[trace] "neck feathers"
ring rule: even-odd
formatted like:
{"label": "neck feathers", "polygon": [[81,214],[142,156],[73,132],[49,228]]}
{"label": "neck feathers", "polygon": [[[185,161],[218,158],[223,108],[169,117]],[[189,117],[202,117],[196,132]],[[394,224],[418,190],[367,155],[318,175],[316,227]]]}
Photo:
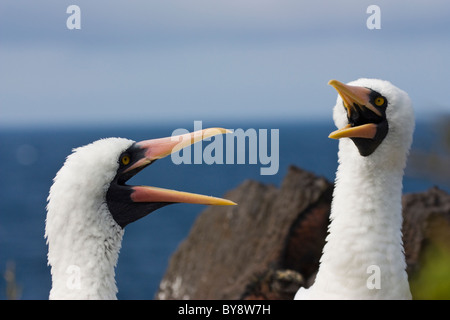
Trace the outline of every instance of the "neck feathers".
{"label": "neck feathers", "polygon": [[401,201],[403,168],[383,167],[377,167],[371,159],[359,157],[357,161],[340,158],[340,163],[337,174],[330,219],[329,234],[323,252],[319,272],[311,292],[319,294],[321,298],[392,299],[411,299],[407,278],[405,259],[403,249],[401,228],[402,224],[402,214]]}
{"label": "neck feathers", "polygon": [[47,218],[46,233],[48,248],[48,262],[51,267],[52,281],[52,288],[50,294],[50,299],[116,299],[117,289],[115,281],[115,269],[123,235],[123,231],[113,220],[105,204],[89,217],[95,217],[95,219],[80,220],[75,223],[75,219],[82,214],[76,210],[66,213],[49,210]]}

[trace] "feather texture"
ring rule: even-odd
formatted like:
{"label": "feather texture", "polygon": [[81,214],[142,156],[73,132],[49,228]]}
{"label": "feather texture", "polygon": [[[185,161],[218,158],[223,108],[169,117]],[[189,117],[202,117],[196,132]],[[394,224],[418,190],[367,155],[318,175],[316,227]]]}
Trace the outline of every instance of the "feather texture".
{"label": "feather texture", "polygon": [[46,226],[45,231],[48,247],[48,262],[51,267],[52,281],[52,288],[50,294],[50,299],[115,299],[117,291],[115,280],[115,270],[124,230],[114,220],[108,209],[105,199],[108,187],[116,172],[119,165],[117,160],[120,154],[131,145],[134,141],[118,138],[101,139],[84,147],[76,148],[71,155],[67,157],[64,166],[60,169],[55,178],[48,197]]}
{"label": "feather texture", "polygon": [[[414,116],[411,102],[407,94],[386,81],[371,79],[361,79],[348,84],[355,86],[367,87],[380,93],[388,99],[389,104],[386,110],[386,118],[389,124],[389,132],[377,149],[368,156],[361,156],[352,140],[348,138],[340,139],[338,157],[339,161],[336,177],[330,219],[329,231],[315,282],[309,289],[301,288],[297,293],[294,299],[411,299],[402,242],[402,210],[401,206],[402,180],[414,128]],[[347,113],[339,96],[334,111],[334,119],[338,129],[348,125]]]}

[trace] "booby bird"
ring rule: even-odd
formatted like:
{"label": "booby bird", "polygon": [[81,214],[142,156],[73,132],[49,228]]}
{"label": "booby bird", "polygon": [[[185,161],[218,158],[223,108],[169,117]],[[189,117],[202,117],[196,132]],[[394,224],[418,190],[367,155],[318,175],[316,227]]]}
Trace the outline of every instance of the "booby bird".
{"label": "booby bird", "polygon": [[330,134],[330,138],[339,139],[338,163],[327,237],[320,261],[320,266],[313,285],[308,289],[300,288],[294,299],[411,299],[402,240],[402,208],[401,204],[402,188],[402,179],[414,129],[414,115],[411,101],[408,94],[387,81],[375,79],[360,79],[347,84],[332,80],[328,83],[338,91],[338,97],[333,113],[334,122],[339,129]]}
{"label": "booby bird", "polygon": [[130,186],[125,183],[137,173],[157,160],[205,138],[229,132],[225,129],[212,128],[178,136],[136,142],[121,138],[111,138],[99,140],[74,150],[67,158],[63,166],[56,175],[48,197],[45,237],[48,245],[48,262],[51,267],[52,281],[52,288],[50,292],[50,299],[116,299],[117,289],[115,281],[115,269],[125,227],[155,210],[172,203],[191,203],[213,205],[235,205],[233,201],[201,195],[146,186]]}

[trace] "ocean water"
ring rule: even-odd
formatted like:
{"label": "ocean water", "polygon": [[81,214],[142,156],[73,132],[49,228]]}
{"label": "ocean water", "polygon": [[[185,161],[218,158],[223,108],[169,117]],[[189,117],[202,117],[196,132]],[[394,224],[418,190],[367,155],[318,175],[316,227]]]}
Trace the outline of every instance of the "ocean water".
{"label": "ocean water", "polygon": [[[3,276],[8,264],[14,263],[16,282],[20,289],[19,299],[47,299],[51,284],[50,269],[47,265],[47,248],[44,237],[46,200],[53,178],[73,148],[84,145],[100,138],[115,136],[125,137],[137,141],[171,135],[174,129],[181,127],[193,132],[194,123],[183,123],[171,126],[162,124],[152,128],[142,125],[123,127],[114,126],[97,128],[75,127],[66,128],[0,129],[0,274],[0,299],[6,299],[6,283]],[[248,164],[248,155],[245,164],[173,164],[170,157],[158,161],[138,174],[128,183],[156,186],[223,197],[227,191],[236,187],[248,178],[279,186],[291,164],[311,171],[332,181],[337,167],[337,141],[327,138],[328,134],[335,129],[332,123],[258,123],[248,124],[228,122],[224,123],[203,123],[204,128],[218,125],[234,129],[269,129],[269,142],[271,129],[279,129],[279,169],[276,175],[260,175],[260,167],[268,167],[258,160],[256,164]],[[161,209],[126,227],[116,273],[119,299],[153,299],[172,254],[187,235],[197,216],[206,207],[192,204],[176,204]],[[414,176],[408,169],[404,181],[404,192],[421,192],[437,184],[448,191],[449,185],[425,176]],[[430,123],[417,124],[414,147],[427,150],[436,133]]]}

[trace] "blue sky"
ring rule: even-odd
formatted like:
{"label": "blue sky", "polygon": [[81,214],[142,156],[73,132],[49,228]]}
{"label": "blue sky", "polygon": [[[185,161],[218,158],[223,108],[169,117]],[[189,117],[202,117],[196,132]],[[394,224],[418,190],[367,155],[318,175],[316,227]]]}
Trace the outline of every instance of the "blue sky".
{"label": "blue sky", "polygon": [[[413,100],[418,118],[450,113],[448,92],[450,85],[450,2],[442,0],[431,1],[357,1],[241,0],[213,1],[209,0],[111,1],[48,1],[3,0],[0,4],[0,126],[131,123],[138,122],[156,123],[184,120],[252,119],[302,120],[321,119],[330,120],[336,93],[326,82],[333,78],[346,82],[362,77],[373,77],[389,80],[409,93]],[[369,30],[366,26],[367,6],[377,4],[381,10],[381,30]],[[81,10],[81,30],[67,30],[67,6],[77,4]]]}

